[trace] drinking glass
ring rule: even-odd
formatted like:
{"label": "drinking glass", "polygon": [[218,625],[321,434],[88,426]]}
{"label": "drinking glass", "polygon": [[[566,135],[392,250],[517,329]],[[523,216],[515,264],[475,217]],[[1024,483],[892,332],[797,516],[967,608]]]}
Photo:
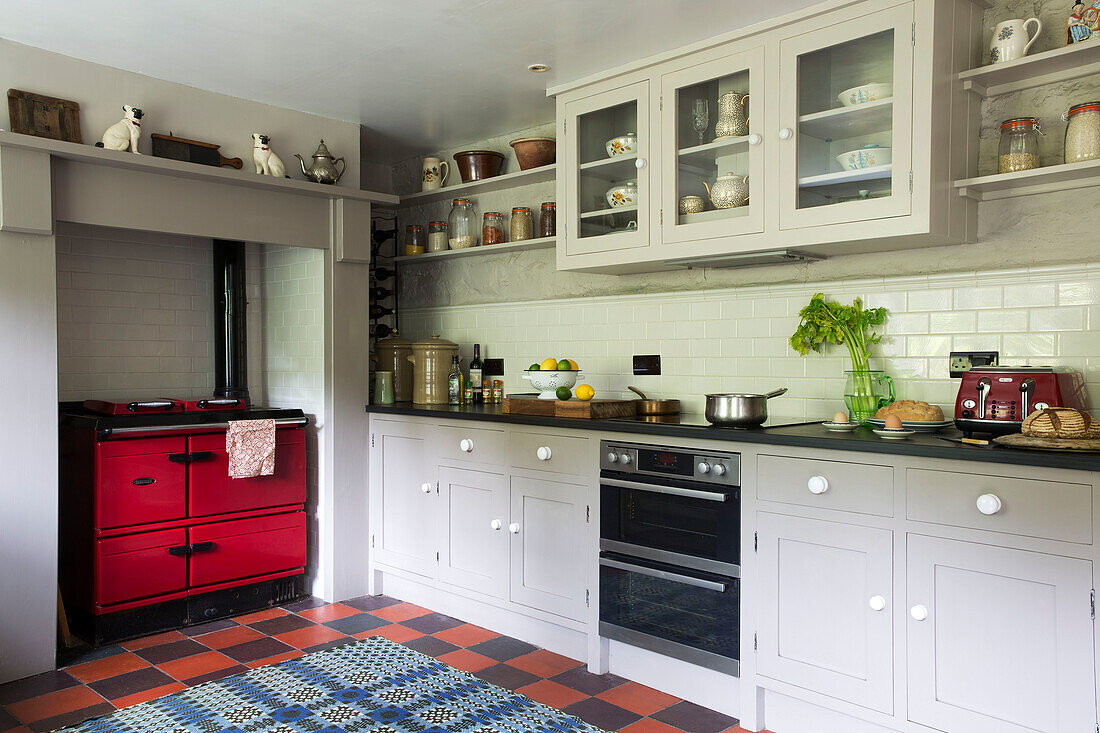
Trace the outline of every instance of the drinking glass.
{"label": "drinking glass", "polygon": [[700,98],[694,100],[692,107],[692,117],[693,127],[698,135],[700,145],[704,144],[704,135],[709,126],[709,110],[708,99]]}

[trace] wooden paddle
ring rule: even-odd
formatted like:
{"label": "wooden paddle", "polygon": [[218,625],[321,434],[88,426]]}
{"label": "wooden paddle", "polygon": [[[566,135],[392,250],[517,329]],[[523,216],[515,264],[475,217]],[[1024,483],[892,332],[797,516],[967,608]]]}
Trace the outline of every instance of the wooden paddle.
{"label": "wooden paddle", "polygon": [[240,170],[243,166],[242,158],[227,158],[220,154],[219,145],[172,136],[153,133],[151,137],[154,156],[213,166],[230,166]]}

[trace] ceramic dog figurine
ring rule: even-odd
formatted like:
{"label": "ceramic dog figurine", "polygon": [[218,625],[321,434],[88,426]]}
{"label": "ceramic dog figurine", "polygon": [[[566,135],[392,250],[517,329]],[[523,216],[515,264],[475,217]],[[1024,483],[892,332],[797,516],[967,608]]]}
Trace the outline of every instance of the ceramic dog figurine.
{"label": "ceramic dog figurine", "polygon": [[136,154],[140,154],[138,150],[138,143],[141,131],[140,121],[144,114],[141,109],[128,105],[123,105],[124,117],[118,122],[109,127],[103,134],[101,142],[96,143],[96,147],[122,151],[129,150]]}
{"label": "ceramic dog figurine", "polygon": [[260,133],[253,133],[252,137],[254,141],[254,161],[256,168],[256,173],[282,178],[287,177],[284,163],[275,152],[270,149],[269,145],[270,139],[268,135]]}

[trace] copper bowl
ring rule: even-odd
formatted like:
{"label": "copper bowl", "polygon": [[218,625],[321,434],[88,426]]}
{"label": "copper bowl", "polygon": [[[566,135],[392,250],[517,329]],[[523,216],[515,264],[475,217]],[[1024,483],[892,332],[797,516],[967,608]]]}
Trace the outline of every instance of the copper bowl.
{"label": "copper bowl", "polygon": [[520,169],[525,170],[540,167],[554,163],[556,159],[556,140],[548,137],[526,137],[513,140],[509,143],[514,150]]}
{"label": "copper bowl", "polygon": [[483,150],[472,150],[459,152],[453,155],[463,182],[470,182],[494,177],[500,175],[505,158],[503,154],[495,151]]}

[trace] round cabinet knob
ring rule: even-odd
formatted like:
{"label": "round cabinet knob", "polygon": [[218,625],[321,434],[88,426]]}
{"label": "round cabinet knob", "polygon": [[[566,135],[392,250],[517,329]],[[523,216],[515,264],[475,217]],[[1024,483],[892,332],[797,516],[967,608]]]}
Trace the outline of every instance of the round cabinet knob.
{"label": "round cabinet knob", "polygon": [[811,476],[807,483],[808,490],[812,493],[816,495],[824,494],[829,489],[829,481],[823,476]]}
{"label": "round cabinet knob", "polygon": [[707,474],[711,472],[711,468],[710,464],[704,461],[697,464],[697,469],[698,473],[703,474]]}
{"label": "round cabinet knob", "polygon": [[537,449],[536,453],[538,460],[545,461],[550,460],[552,456],[552,452],[550,447],[546,446],[542,446]]}
{"label": "round cabinet knob", "polygon": [[647,166],[647,161],[643,158],[637,158],[635,161],[635,165],[638,170],[643,169]]}
{"label": "round cabinet knob", "polygon": [[748,136],[748,141],[749,145],[756,146],[760,145],[762,142],[762,138],[759,134],[753,133]]}
{"label": "round cabinet knob", "polygon": [[509,532],[513,534],[518,534],[520,531],[520,525],[517,523],[511,523],[509,526]]}
{"label": "round cabinet knob", "polygon": [[619,460],[622,465],[627,465],[631,463],[633,458],[628,454],[625,453],[620,456]]}
{"label": "round cabinet knob", "polygon": [[869,607],[874,611],[878,612],[884,610],[886,606],[886,599],[880,595],[874,595],[869,600]]}
{"label": "round cabinet knob", "polygon": [[472,452],[473,448],[473,441],[470,439],[461,439],[459,446],[461,451],[468,453]]}
{"label": "round cabinet knob", "polygon": [[715,464],[713,467],[713,474],[717,476],[724,476],[727,472],[727,468],[722,464]]}
{"label": "round cabinet knob", "polygon": [[490,525],[491,529],[495,531],[499,531],[503,525],[500,519],[495,519],[490,521]]}
{"label": "round cabinet knob", "polygon": [[430,483],[423,483],[421,487],[421,491],[426,494],[432,493],[432,487]]}
{"label": "round cabinet knob", "polygon": [[911,608],[910,614],[913,619],[917,621],[924,621],[929,615],[928,609],[924,605],[918,604]]}
{"label": "round cabinet knob", "polygon": [[991,493],[987,493],[979,496],[976,501],[976,507],[983,515],[992,515],[997,513],[1002,509],[1003,505],[1002,500],[996,495]]}
{"label": "round cabinet knob", "polygon": [[788,140],[792,138],[794,134],[792,128],[782,128],[779,132],[779,138],[783,140]]}
{"label": "round cabinet knob", "polygon": [[615,452],[609,452],[607,455],[607,461],[610,463],[618,463],[619,457]]}

